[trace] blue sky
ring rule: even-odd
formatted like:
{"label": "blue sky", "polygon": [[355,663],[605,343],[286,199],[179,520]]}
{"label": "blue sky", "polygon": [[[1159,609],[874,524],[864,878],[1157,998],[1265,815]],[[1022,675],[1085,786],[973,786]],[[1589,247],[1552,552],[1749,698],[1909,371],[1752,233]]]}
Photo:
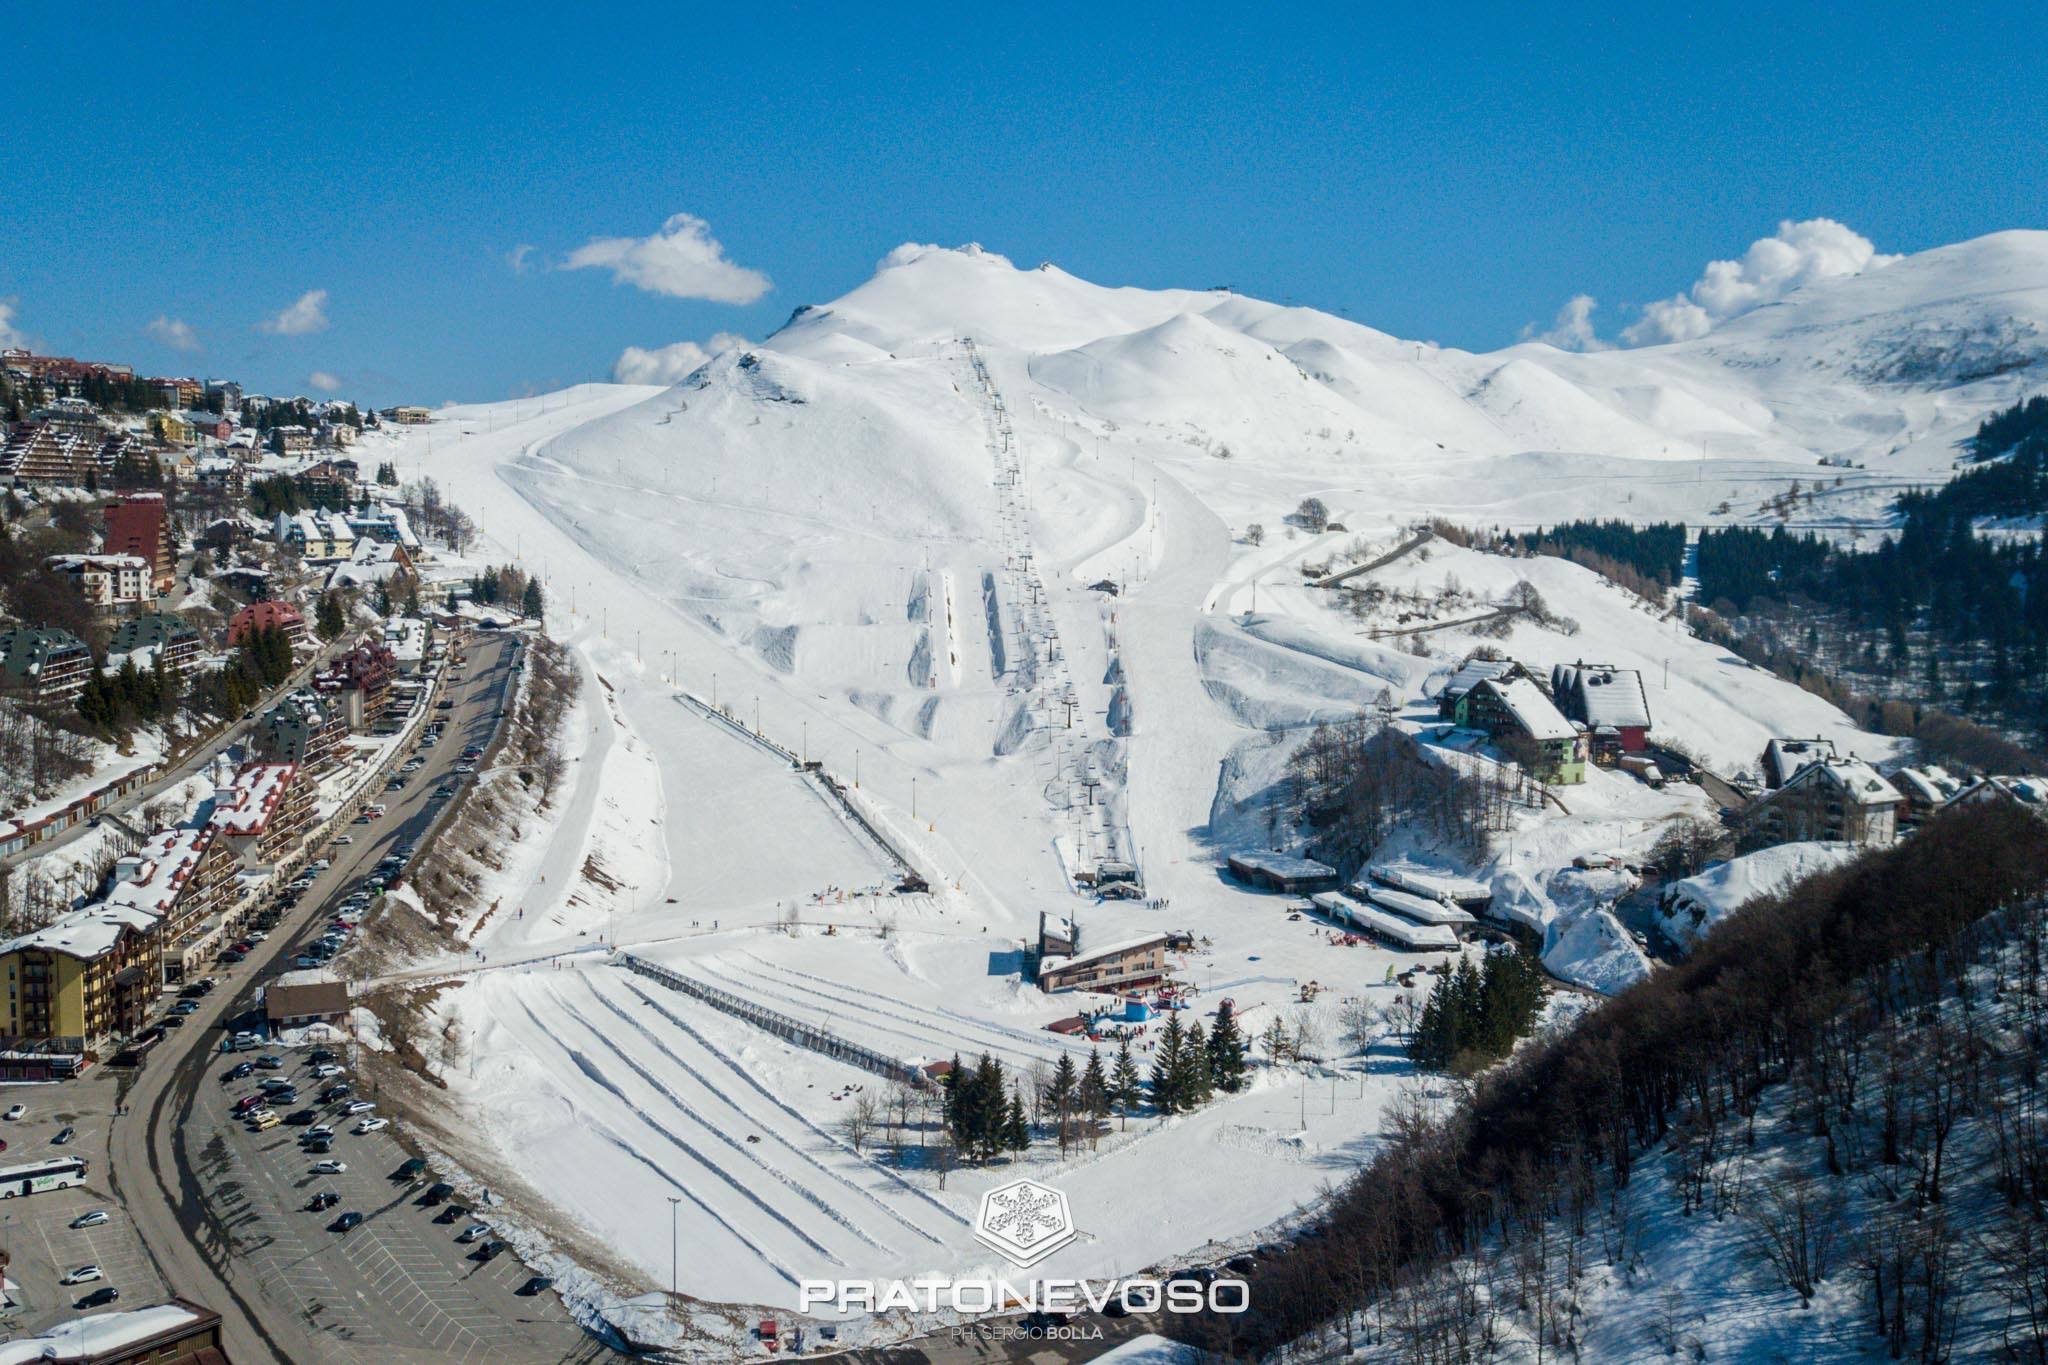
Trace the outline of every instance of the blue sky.
{"label": "blue sky", "polygon": [[[1704,6],[932,6],[494,6],[472,20],[431,6],[127,5],[115,0],[72,15],[53,5],[10,10],[9,141],[0,169],[0,293],[11,329],[45,349],[121,360],[158,372],[234,375],[268,392],[306,391],[316,371],[371,403],[490,398],[607,375],[622,348],[772,330],[797,306],[846,292],[899,241],[980,242],[1025,265],[1048,259],[1100,283],[1233,287],[1330,309],[1404,336],[1490,349],[1589,292],[1605,334],[1790,218],[1835,217],[1889,252],[1912,251],[2007,227],[2046,227],[2047,6],[1779,6],[1742,11]],[[646,238],[677,213],[695,216],[733,265],[773,281],[752,303],[678,298],[615,282],[610,268],[559,268],[591,239]],[[317,290],[283,331],[257,327]],[[746,276],[725,272],[720,292],[743,296]]]}

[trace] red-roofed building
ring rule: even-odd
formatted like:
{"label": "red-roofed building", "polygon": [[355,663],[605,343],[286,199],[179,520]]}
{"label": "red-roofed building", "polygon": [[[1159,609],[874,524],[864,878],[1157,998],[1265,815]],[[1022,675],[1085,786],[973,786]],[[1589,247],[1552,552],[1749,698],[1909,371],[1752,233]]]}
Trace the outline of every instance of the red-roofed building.
{"label": "red-roofed building", "polygon": [[391,684],[397,673],[397,661],[393,650],[379,643],[364,642],[314,677],[314,686],[319,692],[340,702],[351,730],[359,731],[373,725],[383,714],[389,704]]}
{"label": "red-roofed building", "polygon": [[232,785],[218,789],[208,825],[218,840],[225,842],[245,869],[271,868],[290,855],[313,822],[314,783],[300,780],[298,765],[288,762],[260,762],[244,765],[236,774]]}
{"label": "red-roofed building", "polygon": [[239,610],[230,621],[228,640],[231,647],[239,645],[248,637],[263,629],[279,629],[284,631],[295,650],[305,644],[307,632],[304,619],[297,606],[281,601],[267,600],[252,603]]}

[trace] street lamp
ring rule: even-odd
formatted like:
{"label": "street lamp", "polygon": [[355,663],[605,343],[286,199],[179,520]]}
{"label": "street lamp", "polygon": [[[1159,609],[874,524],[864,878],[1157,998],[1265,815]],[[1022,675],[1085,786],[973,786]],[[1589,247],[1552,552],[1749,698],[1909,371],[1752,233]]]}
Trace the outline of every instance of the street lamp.
{"label": "street lamp", "polygon": [[679,1266],[677,1223],[679,1205],[682,1200],[677,1196],[669,1196],[667,1201],[671,1204],[672,1244],[672,1261],[671,1296],[678,1294]]}

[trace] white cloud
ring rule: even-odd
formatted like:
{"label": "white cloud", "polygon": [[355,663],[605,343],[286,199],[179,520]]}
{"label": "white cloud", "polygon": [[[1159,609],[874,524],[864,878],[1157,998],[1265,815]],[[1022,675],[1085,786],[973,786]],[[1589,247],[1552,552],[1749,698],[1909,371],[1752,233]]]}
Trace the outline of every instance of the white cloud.
{"label": "white cloud", "polygon": [[562,262],[562,269],[609,268],[616,283],[628,283],[653,294],[745,305],[761,297],[772,286],[766,275],[727,260],[722,245],[711,236],[706,221],[684,212],[670,217],[658,232],[646,238],[595,238],[573,252]]}
{"label": "white cloud", "polygon": [[1533,322],[1523,329],[1523,339],[1541,341],[1565,350],[1592,351],[1608,349],[1610,344],[1597,336],[1592,317],[1598,302],[1592,295],[1578,294],[1569,299],[1559,310],[1549,329],[1539,332]]}
{"label": "white cloud", "polygon": [[323,289],[308,291],[276,315],[259,324],[259,330],[276,335],[293,336],[303,335],[324,330],[329,324],[325,309],[329,293]]}
{"label": "white cloud", "polygon": [[1779,299],[1817,280],[1853,275],[1888,264],[1899,257],[1879,254],[1869,240],[1835,219],[1817,218],[1796,222],[1784,219],[1773,236],[1756,240],[1739,260],[1713,260],[1686,292],[1645,306],[1641,319],[1623,332],[1624,341],[1632,345],[1656,344],[1700,337],[1719,323]]}
{"label": "white cloud", "polygon": [[507,252],[504,259],[508,268],[515,274],[525,274],[529,271],[528,259],[536,249],[534,245],[522,242]]}
{"label": "white cloud", "polygon": [[14,325],[18,302],[13,299],[0,299],[0,347],[15,348],[27,348],[30,339]]}
{"label": "white cloud", "polygon": [[174,350],[192,352],[200,350],[201,346],[196,330],[183,321],[161,314],[146,325],[146,331],[153,339]]}
{"label": "white cloud", "polygon": [[721,331],[704,344],[686,340],[657,348],[626,347],[615,362],[613,376],[616,382],[631,384],[676,384],[717,354],[748,345],[745,337]]}
{"label": "white cloud", "polygon": [[307,382],[314,388],[321,392],[331,394],[343,388],[343,380],[329,372],[317,370],[310,374]]}

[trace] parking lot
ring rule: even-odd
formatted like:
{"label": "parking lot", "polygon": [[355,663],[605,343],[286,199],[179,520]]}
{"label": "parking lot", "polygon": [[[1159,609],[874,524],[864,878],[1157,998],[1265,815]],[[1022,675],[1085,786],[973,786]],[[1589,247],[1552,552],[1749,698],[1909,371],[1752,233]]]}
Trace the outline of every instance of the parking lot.
{"label": "parking lot", "polygon": [[[114,1112],[116,1088],[105,1076],[59,1085],[11,1086],[0,1091],[0,1111],[19,1103],[27,1110],[21,1119],[0,1122],[0,1138],[9,1144],[0,1157],[0,1167],[18,1166],[53,1156],[76,1156],[89,1163],[85,1185],[0,1201],[0,1244],[7,1252],[11,1307],[0,1318],[7,1334],[31,1334],[78,1314],[78,1301],[106,1286],[119,1290],[118,1308],[162,1300],[168,1293],[126,1211],[108,1193],[106,1163],[108,1126]],[[100,1266],[100,1279],[75,1285],[62,1284],[63,1277],[85,1265]],[[71,1224],[94,1210],[106,1213],[106,1223],[80,1228]],[[51,1140],[66,1127],[74,1129],[73,1141],[59,1146]]]}
{"label": "parking lot", "polygon": [[[431,1352],[436,1359],[465,1361],[508,1352],[526,1359],[536,1346],[558,1345],[564,1357],[585,1340],[552,1293],[521,1294],[532,1273],[509,1251],[487,1262],[478,1258],[487,1237],[465,1245],[456,1238],[476,1218],[460,1201],[431,1207],[425,1202],[433,1177],[393,1178],[409,1157],[388,1130],[359,1134],[339,1102],[319,1104],[316,1095],[340,1078],[314,1078],[304,1052],[273,1051],[222,1055],[212,1060],[187,1127],[207,1214],[232,1235],[237,1257],[254,1269],[265,1292],[295,1304],[307,1323],[336,1344],[340,1358],[387,1359],[393,1349]],[[302,1149],[308,1126],[283,1123],[263,1131],[232,1116],[233,1105],[267,1077],[297,1082],[299,1098],[272,1111],[313,1109],[335,1132],[332,1151],[322,1156]],[[278,1056],[286,1065],[225,1085],[221,1079],[236,1063],[261,1055]],[[314,1174],[314,1164],[325,1159],[346,1164],[339,1174]],[[337,1196],[332,1207],[314,1211],[310,1203],[324,1190]],[[361,1225],[342,1232],[338,1220],[346,1213],[361,1214]]]}

